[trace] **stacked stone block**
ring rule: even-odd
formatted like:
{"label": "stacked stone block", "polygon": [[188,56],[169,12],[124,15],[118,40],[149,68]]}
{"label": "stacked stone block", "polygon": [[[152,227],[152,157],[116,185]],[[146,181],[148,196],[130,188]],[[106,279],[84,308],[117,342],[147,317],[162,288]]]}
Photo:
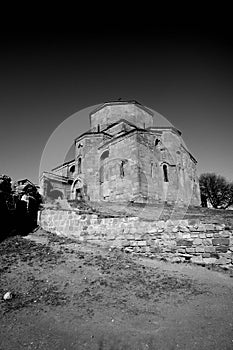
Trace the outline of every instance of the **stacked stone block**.
{"label": "stacked stone block", "polygon": [[72,210],[51,210],[47,209],[40,212],[40,224],[45,230],[83,242],[92,243],[111,248],[116,247],[121,249],[127,252],[152,257],[161,257],[173,262],[180,262],[189,261],[202,265],[213,264],[224,265],[229,267],[233,266],[233,227],[226,226],[225,224],[209,223],[203,223],[198,220],[186,220],[148,221],[142,220],[136,217],[99,218],[97,215],[91,214],[80,215],[78,211]]}

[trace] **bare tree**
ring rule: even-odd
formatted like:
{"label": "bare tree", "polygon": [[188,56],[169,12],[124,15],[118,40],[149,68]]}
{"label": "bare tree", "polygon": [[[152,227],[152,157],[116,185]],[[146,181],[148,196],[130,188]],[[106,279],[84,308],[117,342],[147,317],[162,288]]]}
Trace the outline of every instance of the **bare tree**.
{"label": "bare tree", "polygon": [[223,176],[217,175],[214,173],[206,173],[201,175],[199,179],[201,195],[202,199],[202,204],[204,207],[208,200],[213,207],[213,208],[226,209],[233,204],[233,183],[229,183]]}

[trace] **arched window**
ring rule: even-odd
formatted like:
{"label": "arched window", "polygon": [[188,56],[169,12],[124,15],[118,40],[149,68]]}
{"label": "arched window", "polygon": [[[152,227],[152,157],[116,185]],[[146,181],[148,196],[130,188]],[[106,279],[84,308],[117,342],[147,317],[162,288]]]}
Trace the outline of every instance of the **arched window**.
{"label": "arched window", "polygon": [[168,168],[166,164],[165,165],[164,163],[163,168],[164,182],[169,182],[168,177]]}
{"label": "arched window", "polygon": [[105,159],[109,157],[109,150],[104,151],[101,155],[100,158],[100,160],[101,162],[105,160]]}
{"label": "arched window", "polygon": [[150,174],[152,178],[153,176],[153,162],[151,162],[150,167]]}
{"label": "arched window", "polygon": [[106,167],[105,163],[103,163],[105,159],[109,157],[109,150],[106,150],[101,154],[100,159],[100,164],[101,162],[100,166],[99,175],[99,181],[101,185],[104,181],[105,173],[105,165]]}
{"label": "arched window", "polygon": [[71,172],[69,173],[74,173],[75,171],[75,165],[72,165],[69,170]]}
{"label": "arched window", "polygon": [[57,199],[63,199],[63,193],[59,190],[55,190],[57,189],[53,190],[49,193],[49,197],[54,200]]}
{"label": "arched window", "polygon": [[120,166],[120,177],[123,178],[124,176],[124,161],[121,161]]}
{"label": "arched window", "polygon": [[125,160],[122,160],[120,164],[120,176],[122,179],[125,175],[125,165],[127,162],[126,158]]}
{"label": "arched window", "polygon": [[82,172],[82,160],[80,156],[78,159],[77,169],[78,167],[78,174],[81,174]]}
{"label": "arched window", "polygon": [[104,181],[104,168],[103,164],[100,168],[99,173],[99,181],[101,185]]}

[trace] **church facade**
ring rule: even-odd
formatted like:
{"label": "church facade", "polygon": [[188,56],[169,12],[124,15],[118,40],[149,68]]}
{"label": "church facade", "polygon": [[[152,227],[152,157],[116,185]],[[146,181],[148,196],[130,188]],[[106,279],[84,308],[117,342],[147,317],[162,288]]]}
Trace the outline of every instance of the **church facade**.
{"label": "church facade", "polygon": [[172,126],[158,126],[156,120],[156,114],[151,110],[135,101],[118,101],[104,103],[89,114],[90,129],[75,139],[75,158],[57,167],[50,172],[44,172],[41,177],[40,182],[42,193],[46,198],[54,199],[59,197],[72,200],[85,199],[92,201],[110,201],[123,202],[127,201],[138,202],[161,202],[200,205],[200,193],[198,179],[196,170],[197,162],[185,146],[181,136],[181,132]]}

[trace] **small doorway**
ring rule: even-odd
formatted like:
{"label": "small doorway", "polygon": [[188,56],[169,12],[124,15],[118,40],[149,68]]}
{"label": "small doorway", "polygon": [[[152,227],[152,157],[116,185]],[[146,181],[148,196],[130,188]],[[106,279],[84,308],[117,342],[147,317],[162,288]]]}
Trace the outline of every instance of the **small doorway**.
{"label": "small doorway", "polygon": [[83,193],[82,188],[76,188],[75,197],[76,200],[83,200]]}
{"label": "small doorway", "polygon": [[73,200],[83,200],[84,198],[84,188],[82,179],[78,178],[76,178],[73,183],[71,187],[71,193],[70,198]]}

